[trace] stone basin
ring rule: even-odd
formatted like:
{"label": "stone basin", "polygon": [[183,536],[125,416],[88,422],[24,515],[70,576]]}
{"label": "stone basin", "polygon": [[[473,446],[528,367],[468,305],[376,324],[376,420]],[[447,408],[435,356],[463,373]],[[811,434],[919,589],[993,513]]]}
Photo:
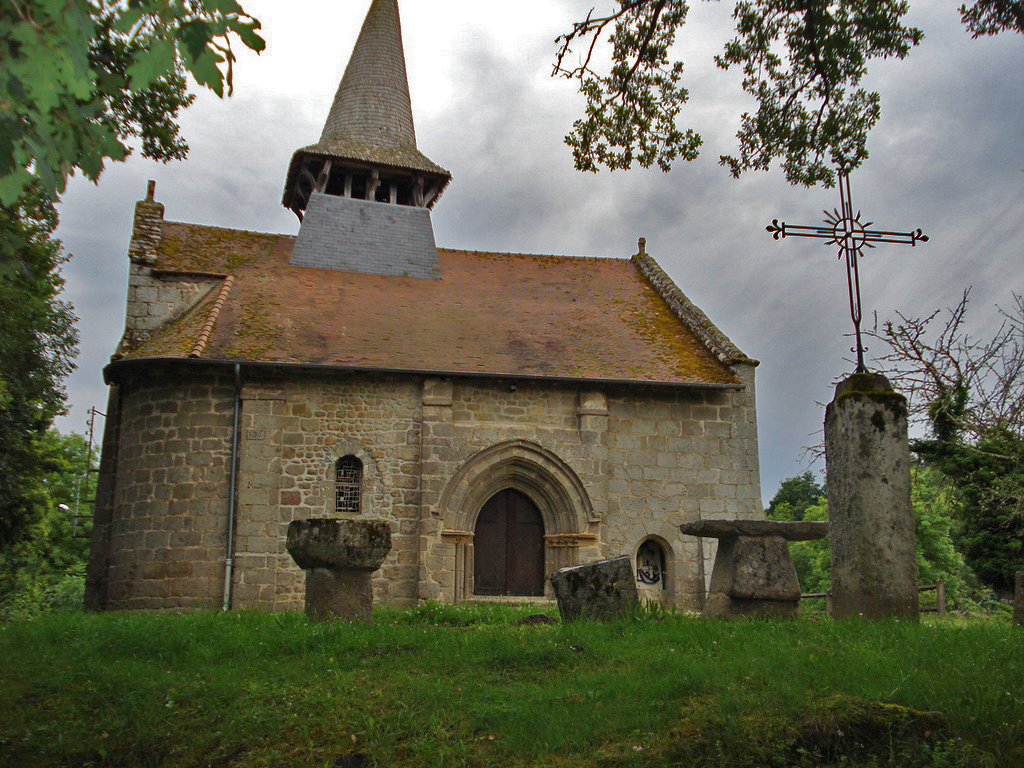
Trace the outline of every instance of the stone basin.
{"label": "stone basin", "polygon": [[337,519],[306,519],[291,521],[287,531],[286,548],[298,566],[308,571],[313,569],[374,571],[378,569],[391,549],[391,532],[389,523],[382,521],[349,520]]}

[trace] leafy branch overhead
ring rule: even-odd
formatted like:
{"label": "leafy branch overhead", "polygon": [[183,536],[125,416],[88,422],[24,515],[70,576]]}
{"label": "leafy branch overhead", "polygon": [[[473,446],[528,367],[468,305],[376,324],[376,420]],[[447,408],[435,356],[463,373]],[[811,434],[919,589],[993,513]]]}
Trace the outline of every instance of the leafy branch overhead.
{"label": "leafy branch overhead", "polygon": [[[668,50],[674,41],[677,29],[685,22],[688,8],[684,0],[640,0],[619,3],[619,11],[595,18],[593,10],[568,33],[555,40],[561,43],[552,74],[579,80],[581,92],[587,97],[586,117],[575,122],[573,132],[566,138],[578,169],[596,172],[598,163],[613,169],[630,167],[634,161],[648,168],[656,161],[660,168],[667,171],[678,156],[691,161],[697,156],[702,138],[692,131],[681,132],[675,127],[676,117],[689,95],[679,84],[683,67],[682,62],[669,62]],[[612,63],[608,75],[599,74],[594,64],[595,50],[607,28],[613,25],[615,29],[609,40],[612,46]],[[584,42],[589,41],[580,64],[571,67],[566,61],[575,42]]]}
{"label": "leafy branch overhead", "polygon": [[254,51],[263,50],[264,42],[257,32],[260,23],[247,15],[235,0],[8,0],[0,6],[0,66],[6,75],[0,82],[0,204],[11,206],[35,182],[52,198],[61,193],[76,168],[92,181],[98,179],[106,160],[122,160],[130,153],[129,139],[140,138],[143,156],[164,160],[182,158],[187,150],[174,119],[193,99],[185,87],[185,73],[220,96],[232,89],[235,54],[231,46],[235,39]]}
{"label": "leafy branch overhead", "polygon": [[[791,184],[834,184],[836,166],[855,168],[867,158],[866,137],[880,117],[880,94],[859,87],[871,59],[904,58],[923,37],[922,30],[902,24],[909,5],[903,0],[741,0],[734,5],[735,35],[714,59],[720,69],[740,68],[744,91],[754,97],[757,110],[741,115],[737,154],[721,156],[720,161],[735,177],[747,170],[767,170],[777,160]],[[676,158],[691,160],[698,155],[702,137],[692,129],[679,129],[676,120],[689,95],[681,83],[683,65],[670,50],[687,18],[687,0],[618,0],[613,11],[597,16],[594,10],[559,38],[553,74],[577,81],[586,101],[585,113],[566,138],[578,170],[629,168],[634,162],[667,170]],[[964,23],[975,36],[1007,30],[1024,31],[1022,0],[978,0],[974,6],[960,8]]]}

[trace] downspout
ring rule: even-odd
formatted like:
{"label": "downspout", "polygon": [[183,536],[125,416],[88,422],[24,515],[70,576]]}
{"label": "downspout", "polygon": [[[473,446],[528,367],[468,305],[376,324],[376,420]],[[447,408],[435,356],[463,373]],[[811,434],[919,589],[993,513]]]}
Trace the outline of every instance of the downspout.
{"label": "downspout", "polygon": [[237,485],[239,429],[242,385],[240,371],[240,364],[236,363],[234,367],[234,380],[235,384],[233,418],[232,442],[229,481],[228,520],[227,527],[227,539],[222,611],[228,611],[231,607],[233,570],[234,548],[235,516]]}

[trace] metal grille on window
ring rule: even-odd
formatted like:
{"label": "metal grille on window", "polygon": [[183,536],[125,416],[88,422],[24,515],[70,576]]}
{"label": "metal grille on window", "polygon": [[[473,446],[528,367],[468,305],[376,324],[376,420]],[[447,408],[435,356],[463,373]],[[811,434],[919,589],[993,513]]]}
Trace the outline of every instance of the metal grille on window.
{"label": "metal grille on window", "polygon": [[345,456],[336,462],[336,512],[342,514],[356,514],[360,513],[362,462],[354,456]]}

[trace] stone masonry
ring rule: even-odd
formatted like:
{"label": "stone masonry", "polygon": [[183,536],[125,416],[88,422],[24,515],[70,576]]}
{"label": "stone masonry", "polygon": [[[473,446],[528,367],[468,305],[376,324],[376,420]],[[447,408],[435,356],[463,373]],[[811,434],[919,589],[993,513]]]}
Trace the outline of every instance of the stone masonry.
{"label": "stone masonry", "polygon": [[[285,550],[285,532],[292,519],[335,517],[333,466],[340,456],[355,455],[364,466],[360,516],[387,521],[393,528],[393,550],[375,576],[374,590],[380,601],[407,605],[423,599],[458,601],[472,598],[472,541],[475,516],[491,494],[509,486],[533,498],[544,515],[547,575],[562,567],[635,552],[645,539],[653,538],[665,549],[668,604],[699,608],[713,551],[676,535],[679,524],[707,518],[757,518],[760,510],[753,390],[644,388],[641,395],[630,387],[475,378],[445,379],[402,374],[296,373],[243,366],[232,606],[237,608],[302,609],[304,576]],[[148,377],[118,387],[116,436],[106,448],[119,465],[120,483],[101,500],[90,575],[90,606],[111,608],[214,607],[222,600],[234,385],[225,367],[195,363],[184,378],[154,365]],[[737,366],[739,375],[752,379],[752,366]]]}

